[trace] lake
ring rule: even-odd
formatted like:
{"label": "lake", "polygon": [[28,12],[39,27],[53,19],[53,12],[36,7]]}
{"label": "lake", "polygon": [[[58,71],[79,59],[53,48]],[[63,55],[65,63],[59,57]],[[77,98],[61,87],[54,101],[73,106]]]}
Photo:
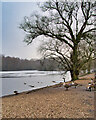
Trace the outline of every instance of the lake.
{"label": "lake", "polygon": [[[2,84],[2,92],[0,96],[0,97],[2,96],[11,95],[9,94],[14,94],[14,91],[18,91],[19,93],[22,92],[36,89],[41,88],[48,86],[54,85],[58,83],[63,82],[63,75],[61,75],[65,72],[61,71],[62,72],[58,71],[43,71],[31,70],[29,71],[6,71],[6,72],[4,71],[0,72],[0,78],[1,78],[0,80]],[[65,81],[70,81],[71,79],[70,72],[67,72],[65,75]]]}

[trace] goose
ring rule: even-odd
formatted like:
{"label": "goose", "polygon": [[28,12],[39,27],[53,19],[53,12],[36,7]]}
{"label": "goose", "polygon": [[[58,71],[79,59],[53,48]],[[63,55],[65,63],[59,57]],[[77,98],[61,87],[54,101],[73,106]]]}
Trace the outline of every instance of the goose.
{"label": "goose", "polygon": [[91,91],[94,87],[94,85],[88,85],[87,88],[90,92],[91,92]]}
{"label": "goose", "polygon": [[31,87],[35,87],[33,85],[29,85]]}
{"label": "goose", "polygon": [[51,81],[55,83],[57,82],[55,81]]}
{"label": "goose", "polygon": [[91,85],[93,83],[89,82],[88,85]]}
{"label": "goose", "polygon": [[74,82],[73,82],[72,81],[71,86],[75,86],[75,89],[78,85],[78,83]]}
{"label": "goose", "polygon": [[93,89],[96,87],[96,84],[94,83],[90,84],[87,86],[87,89],[91,91]]}
{"label": "goose", "polygon": [[88,84],[88,85],[92,85],[94,83],[92,77],[91,80]]}
{"label": "goose", "polygon": [[91,88],[89,84],[86,89],[87,91],[88,89],[91,93]]}
{"label": "goose", "polygon": [[14,91],[15,95],[19,94],[18,93],[18,91]]}
{"label": "goose", "polygon": [[64,82],[63,84],[66,89],[67,91],[69,87],[72,87],[68,84],[67,84]]}
{"label": "goose", "polygon": [[64,82],[65,82],[65,78],[63,77]]}

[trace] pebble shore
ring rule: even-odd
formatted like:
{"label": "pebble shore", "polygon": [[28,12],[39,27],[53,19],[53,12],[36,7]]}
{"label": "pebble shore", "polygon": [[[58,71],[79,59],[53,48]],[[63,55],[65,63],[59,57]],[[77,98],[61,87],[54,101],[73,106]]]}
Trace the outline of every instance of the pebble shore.
{"label": "pebble shore", "polygon": [[94,91],[86,91],[86,87],[91,78],[94,78],[94,74],[90,74],[80,78],[82,80],[77,80],[76,82],[81,85],[76,88],[74,86],[70,87],[68,91],[67,92],[63,86],[55,86],[47,88],[46,88],[32,92],[28,93],[30,94],[23,93],[16,95],[2,98],[2,117],[5,118],[93,118],[94,116]]}

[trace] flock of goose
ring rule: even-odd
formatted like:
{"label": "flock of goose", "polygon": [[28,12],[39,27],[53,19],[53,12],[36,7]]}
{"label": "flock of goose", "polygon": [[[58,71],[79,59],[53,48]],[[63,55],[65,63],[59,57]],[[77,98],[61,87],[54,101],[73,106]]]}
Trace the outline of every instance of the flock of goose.
{"label": "flock of goose", "polygon": [[75,89],[78,85],[76,82],[66,83],[64,81],[63,85],[66,89],[67,91],[69,87],[75,86]]}
{"label": "flock of goose", "polygon": [[[67,91],[69,87],[74,86],[75,86],[75,89],[78,84],[74,82],[73,82],[69,84],[65,82],[65,79],[63,85],[66,89]],[[18,93],[18,91],[15,90],[14,93],[16,96]],[[27,85],[30,87],[34,87],[34,85]],[[25,85],[28,83],[24,82],[24,86]],[[56,83],[56,81],[51,81],[54,83]],[[39,83],[39,82],[38,81],[38,83]],[[41,81],[41,83],[42,83],[42,82]]]}
{"label": "flock of goose", "polygon": [[[91,91],[95,89],[96,87],[96,83],[91,77],[91,81],[89,82],[87,87],[86,88],[87,91]],[[75,86],[75,89],[79,84],[75,82],[67,83],[65,83],[65,80],[63,84],[67,91],[69,87],[74,86]]]}

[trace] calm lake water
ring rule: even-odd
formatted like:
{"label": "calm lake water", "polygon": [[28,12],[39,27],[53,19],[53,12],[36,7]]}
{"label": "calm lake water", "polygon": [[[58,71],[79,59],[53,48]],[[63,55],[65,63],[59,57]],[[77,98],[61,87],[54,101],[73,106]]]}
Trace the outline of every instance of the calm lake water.
{"label": "calm lake water", "polygon": [[[30,71],[14,71],[0,72],[0,78],[1,78],[0,80],[2,80],[2,95],[0,96],[5,96],[7,95],[14,94],[14,92],[15,90],[19,92],[19,93],[22,92],[36,89],[41,88],[52,85],[62,82],[63,82],[63,78],[62,80],[63,76],[62,73],[65,73],[62,71],[63,72],[55,71],[42,71],[32,70]],[[72,80],[71,79],[70,72],[67,72],[65,76],[65,80],[68,81]]]}

